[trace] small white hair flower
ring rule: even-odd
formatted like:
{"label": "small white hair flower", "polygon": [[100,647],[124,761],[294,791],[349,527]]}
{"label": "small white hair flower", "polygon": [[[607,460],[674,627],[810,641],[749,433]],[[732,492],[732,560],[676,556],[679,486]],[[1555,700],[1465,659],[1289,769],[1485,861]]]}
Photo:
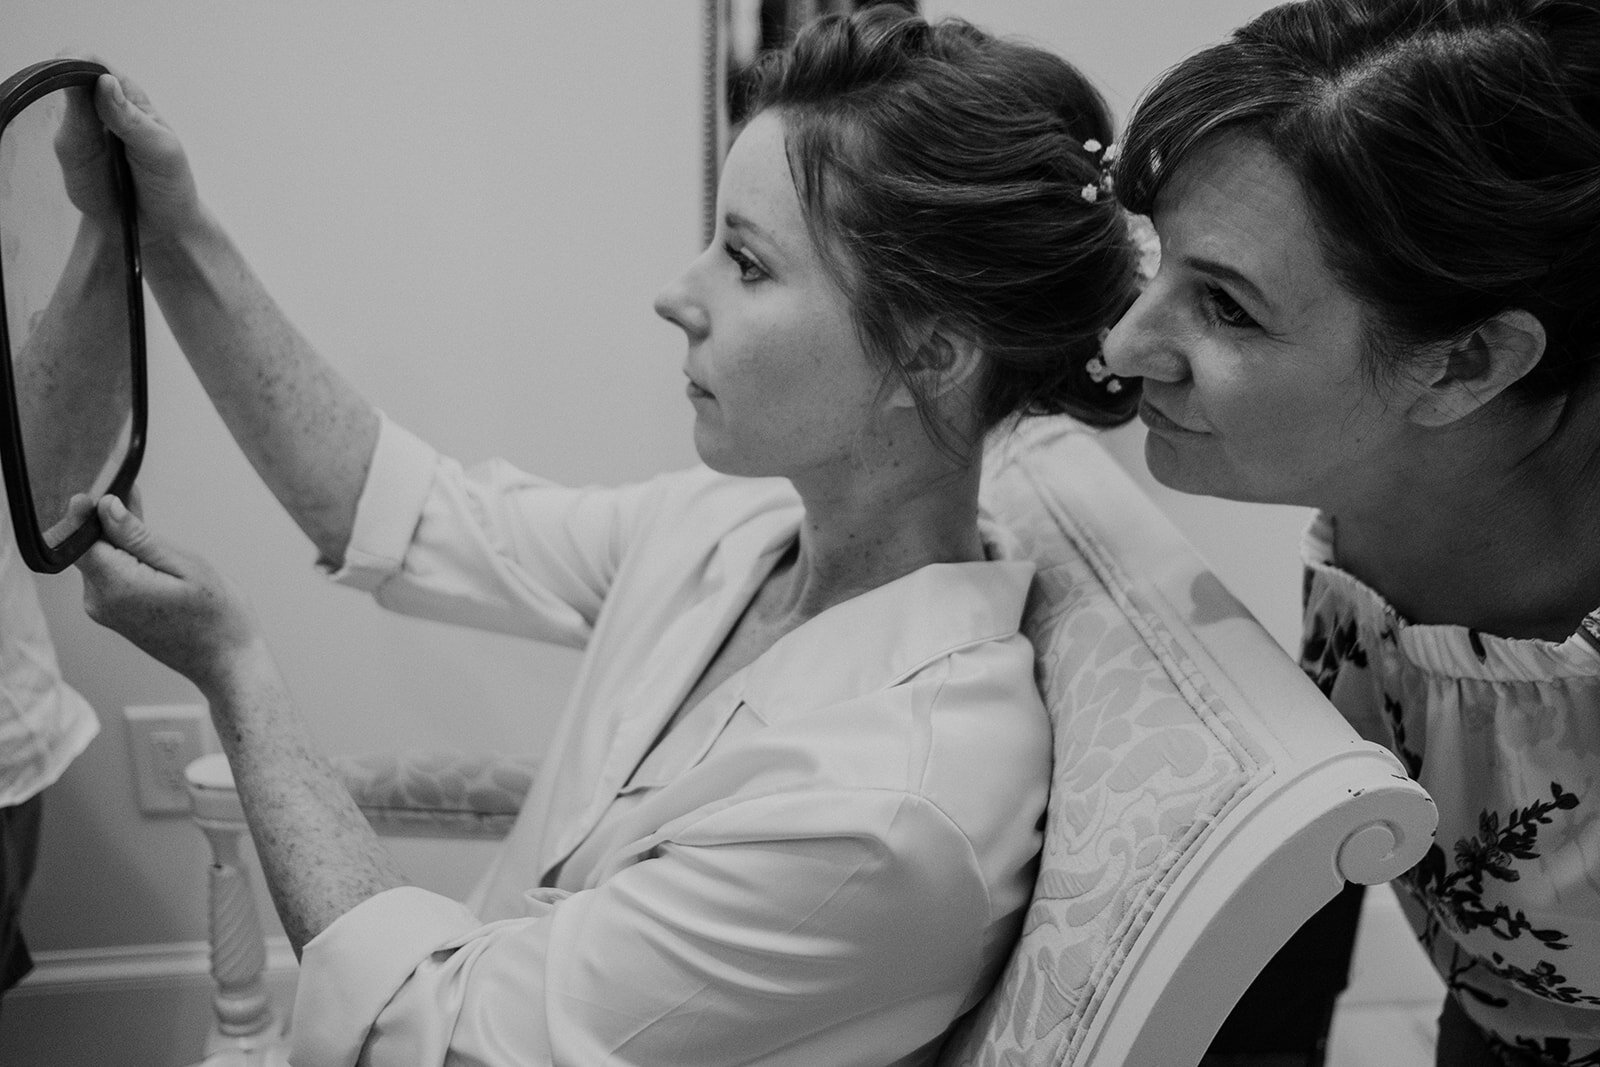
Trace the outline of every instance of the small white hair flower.
{"label": "small white hair flower", "polygon": [[1098,200],[1099,194],[1099,187],[1095,184],[1086,184],[1080,191],[1080,195],[1085,202],[1094,203]]}
{"label": "small white hair flower", "polygon": [[1115,394],[1120,393],[1123,388],[1123,382],[1119,379],[1114,378],[1105,384],[1105,388],[1108,393]]}
{"label": "small white hair flower", "polygon": [[1099,141],[1091,138],[1083,143],[1084,149],[1091,153],[1097,153],[1101,151],[1103,147]]}
{"label": "small white hair flower", "polygon": [[1143,284],[1148,284],[1155,276],[1159,269],[1161,256],[1160,239],[1148,216],[1130,214],[1126,216],[1137,259],[1137,273]]}
{"label": "small white hair flower", "polygon": [[1103,382],[1112,377],[1112,373],[1101,357],[1096,356],[1086,361],[1085,368],[1091,380],[1097,383]]}

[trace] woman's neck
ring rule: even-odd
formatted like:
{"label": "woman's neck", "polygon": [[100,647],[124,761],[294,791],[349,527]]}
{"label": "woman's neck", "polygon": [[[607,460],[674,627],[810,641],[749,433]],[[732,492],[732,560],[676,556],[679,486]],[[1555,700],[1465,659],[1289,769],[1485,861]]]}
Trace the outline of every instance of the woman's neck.
{"label": "woman's neck", "polygon": [[1382,594],[1401,615],[1415,622],[1462,625],[1506,637],[1563,640],[1600,601],[1600,451],[1589,428],[1600,424],[1600,405],[1593,392],[1570,398],[1564,408],[1533,418],[1503,418],[1464,428],[1423,448],[1403,480],[1390,485],[1374,499],[1330,509],[1336,522],[1336,552],[1339,565]]}
{"label": "woman's neck", "polygon": [[961,465],[942,457],[936,462],[918,465],[910,474],[904,465],[848,479],[819,479],[816,485],[795,481],[805,507],[793,564],[774,573],[783,586],[772,607],[800,622],[844,601],[934,563],[969,562],[985,558],[977,523],[980,464],[975,460]]}

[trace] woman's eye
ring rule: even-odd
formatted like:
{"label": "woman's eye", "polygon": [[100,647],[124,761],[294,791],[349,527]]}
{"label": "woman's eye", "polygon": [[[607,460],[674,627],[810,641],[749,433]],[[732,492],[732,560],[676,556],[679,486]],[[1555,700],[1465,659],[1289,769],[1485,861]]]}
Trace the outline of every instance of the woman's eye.
{"label": "woman's eye", "polygon": [[1215,320],[1231,327],[1245,328],[1257,325],[1252,316],[1222,288],[1209,283],[1206,287],[1206,303]]}
{"label": "woman's eye", "polygon": [[724,249],[729,258],[738,268],[741,281],[750,282],[759,280],[765,276],[765,272],[759,264],[742,249],[732,244],[725,244]]}

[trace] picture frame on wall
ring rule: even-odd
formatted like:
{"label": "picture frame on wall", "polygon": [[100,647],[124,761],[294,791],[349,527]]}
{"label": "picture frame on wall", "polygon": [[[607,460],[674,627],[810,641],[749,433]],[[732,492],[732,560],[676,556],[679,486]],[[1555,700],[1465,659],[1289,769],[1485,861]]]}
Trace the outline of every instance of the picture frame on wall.
{"label": "picture frame on wall", "polygon": [[824,15],[850,12],[885,1],[914,10],[918,7],[916,0],[705,0],[703,13],[702,238],[708,244],[714,232],[716,193],[722,160],[746,116],[748,99],[747,72],[762,53],[787,46],[802,26]]}

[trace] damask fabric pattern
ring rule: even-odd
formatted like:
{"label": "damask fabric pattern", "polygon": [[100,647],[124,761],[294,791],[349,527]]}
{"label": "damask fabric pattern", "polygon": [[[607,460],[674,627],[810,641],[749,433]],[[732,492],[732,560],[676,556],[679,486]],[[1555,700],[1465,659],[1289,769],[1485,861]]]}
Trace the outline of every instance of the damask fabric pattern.
{"label": "damask fabric pattern", "polygon": [[536,760],[506,756],[428,752],[415,754],[382,754],[332,758],[333,769],[369,820],[381,831],[395,833],[419,832],[434,836],[501,838],[507,833],[521,808],[533,780]]}
{"label": "damask fabric pattern", "polygon": [[[942,1064],[1003,1067],[1073,1062],[1094,1012],[1166,889],[1177,878],[1218,816],[1245,797],[1266,772],[1259,760],[1214,710],[1214,695],[1157,622],[1126,600],[1127,583],[1110,557],[1065,512],[1034,506],[1000,515],[1040,567],[1022,626],[1037,652],[1039,683],[1053,721],[1055,766],[1040,872],[1019,945],[997,988],[947,1043]],[[1027,470],[1007,467],[986,473],[988,500],[1038,499],[1038,489],[1005,483],[1031,477]]]}
{"label": "damask fabric pattern", "polygon": [[1494,1046],[1569,1067],[1600,1066],[1600,696],[1600,653],[1581,632],[1562,642],[1505,639],[1460,627],[1410,624],[1371,589],[1335,566],[1334,524],[1319,516],[1306,535],[1303,548],[1307,569],[1302,665],[1363,736],[1388,746],[1435,799],[1439,814],[1437,842],[1423,861],[1400,880],[1401,901],[1424,947],[1456,1000]]}

